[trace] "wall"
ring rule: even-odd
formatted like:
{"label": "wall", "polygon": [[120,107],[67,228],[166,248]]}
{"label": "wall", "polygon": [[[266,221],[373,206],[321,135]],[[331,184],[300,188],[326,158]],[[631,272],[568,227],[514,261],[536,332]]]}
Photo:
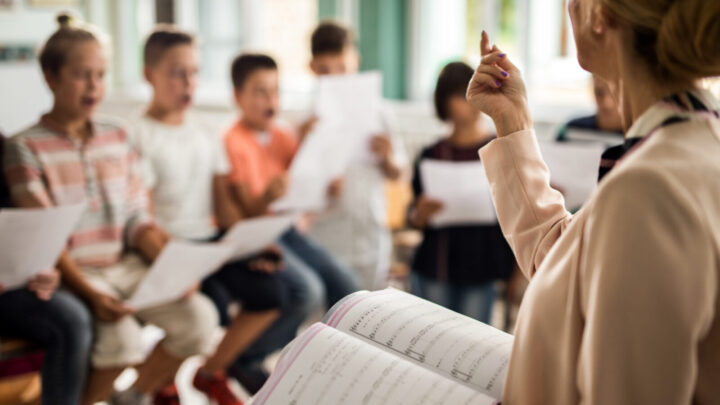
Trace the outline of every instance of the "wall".
{"label": "wall", "polygon": [[[42,111],[46,111],[51,105],[50,94],[45,85],[37,62],[34,60],[26,62],[10,62],[0,63],[0,131],[7,135],[14,133],[35,122]],[[31,44],[39,48],[43,42],[57,27],[55,20],[56,14],[60,11],[68,8],[42,7],[33,7],[25,5],[22,1],[16,0],[14,8],[8,11],[0,11],[0,44]],[[79,8],[69,8],[73,12],[81,13]]]}

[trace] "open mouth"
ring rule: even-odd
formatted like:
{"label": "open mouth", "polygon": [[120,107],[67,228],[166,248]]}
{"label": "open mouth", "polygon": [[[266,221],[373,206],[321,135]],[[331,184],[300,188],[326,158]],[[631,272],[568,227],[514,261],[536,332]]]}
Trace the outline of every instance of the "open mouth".
{"label": "open mouth", "polygon": [[266,118],[272,118],[274,117],[276,112],[275,111],[274,109],[267,109],[264,114]]}
{"label": "open mouth", "polygon": [[192,97],[189,95],[183,95],[181,98],[181,103],[183,106],[187,106],[191,104],[192,100]]}
{"label": "open mouth", "polygon": [[89,108],[94,107],[97,103],[97,99],[93,97],[82,97],[81,102],[81,103],[84,107]]}

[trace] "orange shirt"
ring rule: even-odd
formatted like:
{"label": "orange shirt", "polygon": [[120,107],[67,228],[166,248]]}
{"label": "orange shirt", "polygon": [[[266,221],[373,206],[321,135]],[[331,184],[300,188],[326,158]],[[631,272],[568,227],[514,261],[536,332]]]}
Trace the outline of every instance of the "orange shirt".
{"label": "orange shirt", "polygon": [[233,184],[245,184],[254,198],[263,193],[273,178],[286,172],[299,146],[297,139],[290,133],[276,127],[271,128],[268,133],[269,137],[268,142],[261,142],[259,133],[249,128],[239,121],[228,130],[225,137],[225,144],[231,168],[230,180]]}

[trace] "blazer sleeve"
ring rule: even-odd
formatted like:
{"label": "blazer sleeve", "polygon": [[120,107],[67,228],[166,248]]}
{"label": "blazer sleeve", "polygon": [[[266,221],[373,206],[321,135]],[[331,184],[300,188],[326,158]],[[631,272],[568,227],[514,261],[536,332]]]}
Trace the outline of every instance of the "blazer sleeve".
{"label": "blazer sleeve", "polygon": [[542,158],[534,131],[528,130],[514,133],[494,140],[480,149],[479,153],[487,174],[500,225],[504,235],[512,249],[520,267],[526,277],[531,278],[551,248],[572,220],[572,215],[566,210],[562,194],[550,187],[550,172]]}

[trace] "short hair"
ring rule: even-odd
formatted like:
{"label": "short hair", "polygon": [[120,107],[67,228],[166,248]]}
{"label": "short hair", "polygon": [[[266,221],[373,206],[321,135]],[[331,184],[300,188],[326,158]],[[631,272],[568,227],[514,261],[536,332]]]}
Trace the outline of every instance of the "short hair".
{"label": "short hair", "polygon": [[254,72],[261,69],[278,70],[277,64],[273,58],[264,54],[249,54],[245,53],[236,57],[233,62],[231,68],[231,76],[234,88],[239,90],[244,85],[250,75]]}
{"label": "short hair", "polygon": [[51,73],[56,76],[65,63],[67,55],[71,47],[79,43],[87,41],[95,41],[100,43],[99,34],[94,32],[94,28],[79,21],[70,13],[62,12],[56,18],[59,27],[49,38],[45,43],[39,53],[39,60],[42,71],[46,73]]}
{"label": "short hair", "polygon": [[147,38],[144,45],[143,56],[144,64],[151,66],[159,62],[163,56],[165,52],[174,47],[180,45],[191,45],[195,44],[195,36],[172,25],[167,24],[163,24],[157,26]]}
{"label": "short hair", "polygon": [[434,102],[436,113],[439,119],[445,121],[449,119],[448,100],[453,96],[459,95],[464,96],[467,90],[468,85],[475,71],[468,65],[462,62],[453,62],[446,65],[442,70],[438,78],[434,94]]}
{"label": "short hair", "polygon": [[354,35],[350,29],[334,21],[323,21],[314,30],[311,37],[311,51],[313,57],[324,54],[333,53],[340,53],[348,47],[354,44]]}

